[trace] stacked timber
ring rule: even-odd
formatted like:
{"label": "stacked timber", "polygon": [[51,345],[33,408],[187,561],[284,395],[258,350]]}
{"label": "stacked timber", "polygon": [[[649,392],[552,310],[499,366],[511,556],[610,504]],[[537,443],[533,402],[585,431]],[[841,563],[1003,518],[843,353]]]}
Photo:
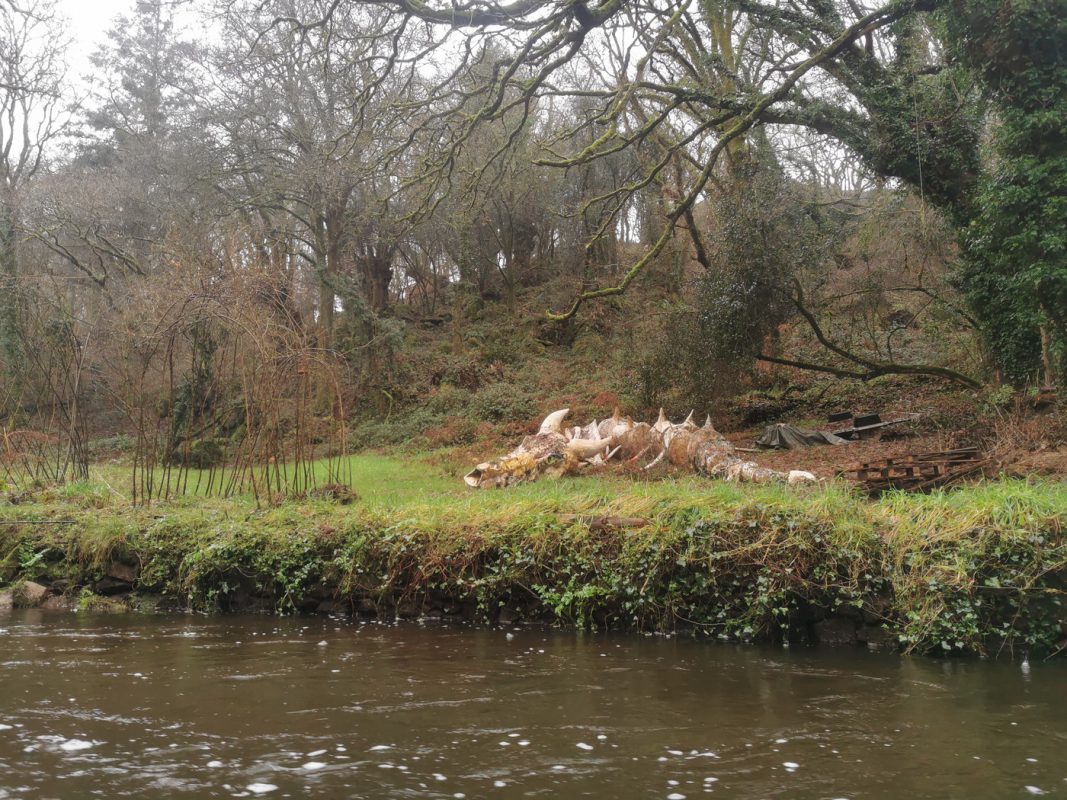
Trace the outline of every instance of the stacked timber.
{"label": "stacked timber", "polygon": [[981,473],[990,463],[990,459],[986,457],[975,446],[950,450],[907,455],[857,464],[843,471],[841,475],[862,485],[869,493],[876,494],[891,489],[899,489],[911,491],[925,491],[948,485],[963,478]]}

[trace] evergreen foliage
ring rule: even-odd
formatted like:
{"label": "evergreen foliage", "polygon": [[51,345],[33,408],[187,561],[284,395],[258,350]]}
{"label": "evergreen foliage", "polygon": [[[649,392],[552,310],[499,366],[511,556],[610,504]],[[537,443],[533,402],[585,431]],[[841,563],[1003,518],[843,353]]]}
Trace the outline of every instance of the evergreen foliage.
{"label": "evergreen foliage", "polygon": [[976,201],[976,214],[962,233],[966,263],[961,282],[975,311],[985,324],[985,337],[993,360],[1007,378],[1016,384],[1034,380],[1042,363],[1042,327],[1046,332],[1046,359],[1059,362],[1047,377],[1067,375],[1067,129],[1067,10],[1061,0],[956,0],[946,8],[947,31],[958,57],[980,76],[994,109],[991,142]]}

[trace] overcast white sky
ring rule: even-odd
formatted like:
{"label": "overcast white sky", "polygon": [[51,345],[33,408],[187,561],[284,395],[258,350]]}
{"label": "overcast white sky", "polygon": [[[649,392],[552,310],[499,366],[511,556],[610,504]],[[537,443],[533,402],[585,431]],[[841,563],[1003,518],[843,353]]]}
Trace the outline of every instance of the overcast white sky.
{"label": "overcast white sky", "polygon": [[72,24],[70,30],[75,39],[75,52],[71,61],[78,61],[77,66],[81,67],[87,57],[104,39],[114,17],[127,12],[132,8],[134,0],[60,0],[59,7]]}

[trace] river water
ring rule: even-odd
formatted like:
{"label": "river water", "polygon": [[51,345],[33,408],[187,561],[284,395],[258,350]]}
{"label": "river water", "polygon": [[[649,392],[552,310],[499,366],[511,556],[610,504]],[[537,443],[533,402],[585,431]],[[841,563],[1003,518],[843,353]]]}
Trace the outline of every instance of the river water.
{"label": "river water", "polygon": [[0,798],[176,797],[481,798],[933,798],[1067,797],[1067,663],[1034,663],[1028,672],[1012,661],[942,661],[849,650],[762,648],[656,637],[431,627],[411,622],[396,626],[318,618],[75,615],[19,610],[0,617]]}

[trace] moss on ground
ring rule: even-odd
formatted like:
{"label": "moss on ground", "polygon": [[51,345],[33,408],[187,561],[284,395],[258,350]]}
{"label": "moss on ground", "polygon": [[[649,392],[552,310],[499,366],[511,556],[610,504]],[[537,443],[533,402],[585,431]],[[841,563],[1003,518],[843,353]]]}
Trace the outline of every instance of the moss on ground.
{"label": "moss on ground", "polygon": [[[803,637],[805,629],[827,616],[852,616],[861,624],[883,626],[906,649],[921,652],[995,653],[1015,647],[1051,652],[1061,646],[1065,631],[1067,483],[994,481],[926,496],[892,494],[870,502],[838,484],[800,489],[724,484],[693,477],[644,483],[604,476],[547,482],[496,492],[472,492],[425,462],[368,456],[353,458],[355,500],[342,504],[327,497],[258,508],[251,500],[192,497],[136,508],[101,481],[38,494],[32,501],[0,505],[0,583],[31,579],[75,589],[97,585],[117,563],[136,566],[136,591],[176,598],[193,609],[268,608],[282,612],[307,609],[328,598],[352,605],[373,604],[388,612],[428,597],[474,608],[478,617],[492,621],[505,608],[509,615],[574,625],[660,631],[689,630],[705,635],[744,639]],[[601,517],[641,518],[643,527],[615,527],[596,524]]]}

